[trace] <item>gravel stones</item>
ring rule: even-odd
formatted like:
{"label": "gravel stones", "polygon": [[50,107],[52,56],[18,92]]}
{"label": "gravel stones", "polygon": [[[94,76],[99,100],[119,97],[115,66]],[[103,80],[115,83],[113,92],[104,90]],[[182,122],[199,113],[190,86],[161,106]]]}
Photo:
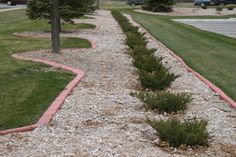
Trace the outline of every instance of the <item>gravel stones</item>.
{"label": "gravel stones", "polygon": [[[144,122],[147,116],[157,119],[167,119],[168,117],[145,110],[142,103],[137,98],[130,96],[131,91],[133,93],[139,84],[136,73],[136,69],[132,65],[132,60],[130,56],[126,54],[125,37],[116,21],[114,20],[109,11],[98,10],[93,17],[96,19],[88,19],[76,20],[76,22],[91,23],[101,27],[95,31],[90,30],[75,32],[70,36],[85,38],[96,42],[97,47],[93,49],[81,49],[63,50],[61,55],[47,53],[46,51],[28,52],[23,55],[34,58],[43,58],[77,68],[86,72],[86,76],[66,99],[64,104],[55,116],[49,125],[40,127],[31,132],[12,134],[4,136],[0,136],[0,156],[57,156],[102,157],[118,156],[135,157],[153,157],[184,156],[186,155],[173,154],[167,152],[156,146],[156,142],[159,141],[153,129]],[[203,83],[193,75],[189,73],[167,52],[161,48],[159,44],[150,40],[149,47],[158,47],[157,55],[163,56],[165,64],[174,72],[181,75],[173,84],[171,90],[178,92],[186,92],[193,93],[194,100],[190,105],[183,117],[187,118],[195,116],[209,120],[209,128],[212,138],[212,144],[206,152],[202,153],[195,153],[195,156],[217,156],[227,155],[226,151],[221,151],[222,142],[229,151],[231,145],[235,146],[235,137],[236,133],[235,126],[235,118],[229,117],[235,115],[235,111],[222,101]],[[185,154],[188,156],[194,156],[192,151]]]}
{"label": "gravel stones", "polygon": [[[171,156],[170,154],[155,146],[155,144],[151,141],[157,138],[152,128],[145,123],[146,116],[155,117],[162,120],[163,115],[157,115],[151,112],[146,112],[143,108],[143,104],[136,98],[129,95],[135,90],[139,84],[136,73],[136,69],[132,65],[132,59],[126,54],[125,37],[116,21],[113,18],[109,11],[97,11],[94,16],[95,19],[86,19],[76,20],[76,22],[91,23],[101,27],[95,31],[91,30],[78,31],[66,36],[71,36],[85,38],[96,42],[97,47],[93,49],[79,49],[63,50],[61,55],[48,53],[45,51],[29,52],[22,54],[28,57],[37,58],[42,58],[61,63],[65,65],[74,67],[85,71],[86,75],[65,101],[65,103],[55,116],[49,125],[38,128],[31,132],[13,134],[0,137],[0,156],[87,156],[85,157],[94,156],[104,157],[111,156],[126,156],[133,157],[142,156],[146,157],[167,156]],[[34,33],[34,37],[47,37],[47,34],[38,33]],[[25,35],[30,36],[30,33],[20,33]]]}

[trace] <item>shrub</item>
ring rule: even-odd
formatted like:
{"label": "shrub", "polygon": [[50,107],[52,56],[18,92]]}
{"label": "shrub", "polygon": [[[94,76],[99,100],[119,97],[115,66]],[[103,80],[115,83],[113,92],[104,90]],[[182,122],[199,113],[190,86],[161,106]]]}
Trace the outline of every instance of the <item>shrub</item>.
{"label": "shrub", "polygon": [[134,47],[138,45],[140,47],[141,47],[145,48],[147,44],[147,42],[145,38],[144,39],[144,35],[140,34],[139,34],[132,32],[128,31],[130,32],[126,32],[127,39],[126,40],[126,44],[132,49],[136,48]]}
{"label": "shrub", "polygon": [[233,10],[234,8],[234,6],[232,5],[228,5],[227,8],[229,10]]}
{"label": "shrub", "polygon": [[134,66],[141,70],[148,72],[158,71],[161,70],[163,65],[162,66],[161,60],[162,60],[161,58],[157,59],[153,56],[147,55],[142,55],[142,56],[135,58],[133,62]]}
{"label": "shrub", "polygon": [[142,45],[137,45],[133,46],[133,48],[131,54],[133,58],[134,56],[134,59],[138,59],[144,55],[148,56],[150,55],[151,57],[151,55],[155,58],[157,57],[153,56],[156,51],[156,49],[147,49],[146,46]]}
{"label": "shrub", "polygon": [[145,4],[142,8],[145,10],[147,10],[155,12],[171,12],[173,10],[173,6],[175,3],[175,1],[173,0],[146,0]]}
{"label": "shrub", "polygon": [[206,128],[207,124],[207,122],[203,120],[199,121],[195,120],[191,121],[186,121],[182,123],[178,120],[173,119],[175,120],[162,121],[164,120],[158,121],[153,121],[149,119],[148,118],[147,123],[151,126],[157,131],[158,135],[162,141],[166,141],[167,142],[173,147],[180,147],[181,145],[194,146],[208,146],[208,136],[209,136]]}
{"label": "shrub", "polygon": [[190,95],[183,93],[185,94],[175,94],[168,92],[147,93],[146,93],[142,92],[136,95],[140,98],[146,105],[150,109],[159,111],[161,113],[165,112],[169,113],[176,112],[183,110],[185,110],[187,106],[187,103],[191,101],[191,99]]}
{"label": "shrub", "polygon": [[203,9],[207,9],[207,6],[203,5],[200,7]]}
{"label": "shrub", "polygon": [[216,11],[222,11],[224,9],[220,6],[217,6],[216,9]]}
{"label": "shrub", "polygon": [[162,60],[162,58],[158,58],[154,56],[154,51],[155,53],[156,49],[148,49],[145,47],[141,45],[142,46],[134,46],[133,52],[132,50],[130,53],[133,58],[134,58],[133,61],[134,66],[141,70],[143,70],[147,72],[157,71],[163,68],[163,66],[161,62]]}
{"label": "shrub", "polygon": [[161,70],[157,71],[150,72],[142,71],[142,69],[139,73],[139,79],[143,87],[146,88],[153,90],[163,90],[170,86],[171,84],[178,76],[174,75],[173,73],[169,73],[167,69],[163,69],[163,67]]}

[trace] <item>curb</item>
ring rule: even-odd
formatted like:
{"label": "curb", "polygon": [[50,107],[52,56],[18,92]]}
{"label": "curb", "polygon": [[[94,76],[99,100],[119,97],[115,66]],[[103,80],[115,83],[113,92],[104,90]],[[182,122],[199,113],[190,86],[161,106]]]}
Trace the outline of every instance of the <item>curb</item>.
{"label": "curb", "polygon": [[156,42],[160,45],[167,51],[176,59],[177,59],[188,72],[192,73],[197,77],[204,83],[214,92],[218,94],[221,99],[228,103],[229,103],[232,108],[236,109],[236,102],[223,92],[220,88],[215,85],[210,81],[191,68],[186,64],[182,58],[177,55],[171,50],[165,46],[162,42],[159,41],[154,37],[143,27],[137,22],[134,20],[132,16],[130,16],[135,23],[139,25],[137,26],[144,31],[151,39],[152,40]]}
{"label": "curb", "polygon": [[46,125],[51,121],[53,117],[63,104],[66,98],[76,86],[85,75],[85,72],[78,69],[67,66],[54,62],[43,59],[35,59],[22,56],[19,54],[14,54],[11,56],[17,59],[31,61],[39,63],[43,63],[51,66],[57,68],[72,72],[73,73],[77,75],[65,88],[57,97],[51,104],[47,110],[46,110],[38,121],[38,122],[34,124],[16,128],[0,131],[0,135],[4,135],[12,133],[24,132],[28,131],[32,131],[37,128],[41,126]]}

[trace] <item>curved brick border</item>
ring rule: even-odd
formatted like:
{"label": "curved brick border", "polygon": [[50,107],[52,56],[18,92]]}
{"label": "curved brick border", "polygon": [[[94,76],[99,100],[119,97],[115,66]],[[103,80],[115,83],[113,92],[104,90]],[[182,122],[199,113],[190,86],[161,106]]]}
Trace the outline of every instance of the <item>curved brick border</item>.
{"label": "curved brick border", "polygon": [[195,71],[186,64],[182,58],[177,55],[163,44],[163,43],[159,41],[154,37],[144,28],[137,22],[135,21],[132,16],[131,17],[132,19],[142,30],[143,31],[151,37],[151,41],[152,40],[156,42],[160,45],[167,51],[175,58],[180,62],[185,69],[187,69],[187,71],[192,73],[196,76],[203,82],[213,91],[219,95],[219,97],[228,103],[235,109],[236,109],[236,102],[227,95],[218,87],[201,75]]}
{"label": "curved brick border", "polygon": [[[52,119],[53,117],[63,104],[65,99],[76,86],[79,82],[85,75],[85,72],[78,69],[60,64],[55,62],[49,61],[45,59],[36,59],[22,56],[20,53],[16,53],[18,54],[14,54],[11,56],[17,59],[24,60],[26,60],[41,63],[43,63],[51,66],[54,67],[68,71],[69,71],[77,75],[65,88],[52,103],[47,110],[43,113],[42,117],[38,120],[38,122],[34,124],[16,128],[0,131],[0,135],[4,135],[12,133],[24,132],[28,131],[32,131],[38,127],[48,124]],[[91,50],[92,49],[96,48],[96,44],[95,42],[88,39],[87,39],[91,44],[92,46]],[[65,50],[82,50],[87,48],[69,48],[67,49],[62,49]],[[13,34],[20,37],[21,35],[17,33],[15,33]],[[99,29],[99,27],[96,28]]]}
{"label": "curved brick border", "polygon": [[[15,59],[26,60],[41,63],[43,63],[51,66],[54,67],[68,71],[69,71],[77,75],[64,89],[51,104],[47,110],[46,110],[38,121],[38,122],[34,124],[16,128],[0,131],[0,135],[5,135],[7,134],[21,132],[32,131],[38,127],[48,124],[52,119],[53,117],[63,104],[66,98],[84,76],[85,76],[85,72],[75,68],[67,66],[54,62],[43,59],[36,59],[25,57],[17,53],[18,54],[13,54],[12,57],[17,58]],[[24,35],[19,32],[15,32],[17,33],[12,33],[16,36],[21,37],[33,37],[31,36]],[[97,45],[96,44],[95,42],[85,38],[87,40],[91,43],[91,48],[92,49],[95,49]],[[88,29],[96,32],[99,30],[100,26],[95,25],[97,26],[93,29]],[[67,49],[62,49],[65,50],[78,50],[78,48],[65,48]],[[79,50],[88,49],[90,49],[90,48],[79,48]]]}
{"label": "curved brick border", "polygon": [[84,77],[85,73],[84,71],[67,66],[54,62],[49,61],[44,59],[36,59],[24,57],[19,54],[14,54],[11,56],[17,59],[26,60],[35,62],[42,63],[58,68],[69,71],[77,75],[65,88],[59,95],[52,103],[36,124],[26,126],[17,128],[0,131],[0,135],[4,135],[12,133],[22,132],[31,131],[40,126],[48,124],[52,119],[55,114],[60,108],[64,102],[64,101],[66,98],[75,87],[82,78]]}

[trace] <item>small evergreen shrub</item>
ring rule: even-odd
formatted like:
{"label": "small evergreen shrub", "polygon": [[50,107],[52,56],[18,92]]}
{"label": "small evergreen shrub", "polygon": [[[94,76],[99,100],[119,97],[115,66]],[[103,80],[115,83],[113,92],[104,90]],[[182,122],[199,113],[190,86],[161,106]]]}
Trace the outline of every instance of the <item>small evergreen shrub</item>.
{"label": "small evergreen shrub", "polygon": [[135,58],[133,62],[134,66],[141,70],[148,72],[159,71],[161,69],[162,69],[163,66],[161,62],[162,59],[160,58],[156,59],[153,55],[149,56],[151,55],[145,55]]}
{"label": "small evergreen shrub", "polygon": [[150,72],[142,71],[139,72],[139,79],[143,87],[146,88],[153,90],[163,90],[170,86],[171,84],[178,76],[174,75],[173,73],[169,73],[167,69],[162,68],[161,70],[157,71]]}
{"label": "small evergreen shrub", "polygon": [[175,1],[173,0],[146,0],[145,4],[142,8],[145,10],[147,10],[155,12],[169,12],[173,11],[173,6],[175,3]]}
{"label": "small evergreen shrub", "polygon": [[147,44],[147,42],[145,38],[144,39],[144,35],[131,32],[127,32],[126,35],[127,36],[126,43],[126,44],[132,49],[136,48],[134,47],[138,45],[140,47],[141,47],[145,48]]}
{"label": "small evergreen shrub", "polygon": [[234,8],[234,6],[232,5],[228,5],[227,8],[229,10],[233,10]]}
{"label": "small evergreen shrub", "polygon": [[216,11],[222,11],[224,9],[220,6],[217,6],[216,9]]}
{"label": "small evergreen shrub", "polygon": [[165,112],[169,113],[181,111],[185,110],[187,107],[187,103],[191,101],[191,99],[190,95],[184,93],[182,94],[176,94],[168,92],[147,93],[142,92],[138,94],[137,93],[138,98],[139,98],[145,103],[147,107],[153,110],[159,111],[161,113]]}
{"label": "small evergreen shrub", "polygon": [[134,57],[134,59],[138,59],[142,57],[144,55],[149,56],[149,55],[151,56],[152,54],[152,57],[157,58],[155,57],[154,56],[155,51],[156,53],[156,49],[148,49],[147,50],[146,45],[135,45],[132,50],[132,54],[131,52],[132,57]]}
{"label": "small evergreen shrub", "polygon": [[148,118],[147,123],[151,126],[157,131],[158,135],[162,141],[166,141],[167,142],[173,147],[180,147],[181,145],[192,146],[190,147],[197,146],[208,146],[208,135],[209,137],[207,130],[207,122],[203,120],[199,121],[195,120],[191,121],[186,121],[182,123],[178,120],[174,119],[172,120],[162,121],[164,120],[158,121],[153,121],[149,119]]}
{"label": "small evergreen shrub", "polygon": [[207,9],[207,6],[206,5],[202,5],[201,8],[203,9]]}

